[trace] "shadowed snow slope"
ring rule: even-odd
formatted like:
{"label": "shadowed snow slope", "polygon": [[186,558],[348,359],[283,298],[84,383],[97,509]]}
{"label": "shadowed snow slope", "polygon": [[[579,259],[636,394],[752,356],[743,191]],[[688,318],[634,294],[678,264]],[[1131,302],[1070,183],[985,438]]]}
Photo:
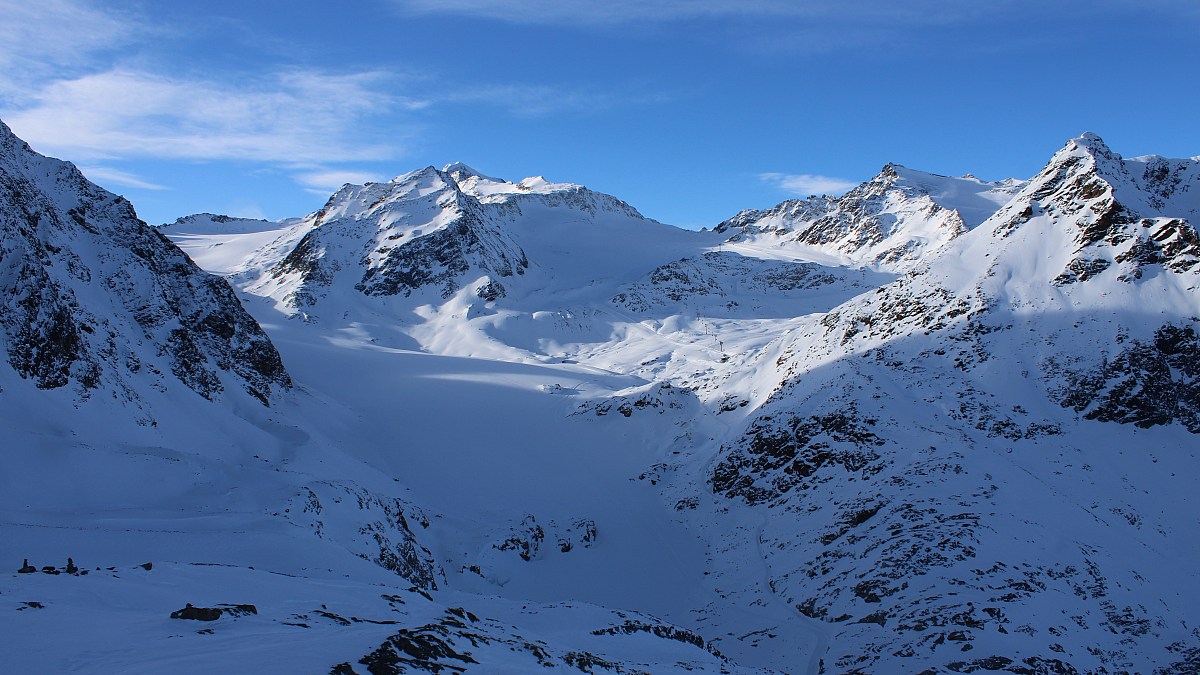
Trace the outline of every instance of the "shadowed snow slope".
{"label": "shadowed snow slope", "polygon": [[[511,184],[460,164],[417,170],[389,182],[342,187],[318,213],[276,224],[199,214],[162,229],[206,268],[227,277],[282,355],[296,386],[272,388],[268,409],[247,396],[198,396],[183,385],[129,385],[155,405],[142,410],[110,396],[80,399],[34,388],[13,369],[0,396],[17,451],[0,487],[0,535],[13,553],[39,565],[73,558],[91,573],[0,575],[0,631],[21,643],[19,669],[128,671],[523,672],[1033,673],[1194,672],[1200,665],[1200,586],[1195,579],[1200,371],[1196,160],[1121,159],[1092,134],[1072,140],[1029,182],[940,177],[894,166],[842,197],[789,201],[767,212],[744,212],[711,232],[687,232],[646,219],[619,199],[538,177]],[[213,615],[212,624],[168,618],[190,602]]]}

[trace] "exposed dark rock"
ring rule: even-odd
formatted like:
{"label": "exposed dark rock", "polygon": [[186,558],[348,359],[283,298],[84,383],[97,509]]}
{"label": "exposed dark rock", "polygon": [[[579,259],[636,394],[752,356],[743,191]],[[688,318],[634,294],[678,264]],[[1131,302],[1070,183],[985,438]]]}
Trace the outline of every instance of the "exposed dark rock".
{"label": "exposed dark rock", "polygon": [[1086,281],[1104,271],[1112,264],[1109,260],[1102,258],[1074,258],[1066,267],[1065,271],[1053,280],[1054,285],[1062,285]]}
{"label": "exposed dark rock", "polygon": [[858,418],[854,409],[843,412],[804,418],[792,416],[781,419],[765,415],[753,421],[741,439],[723,450],[724,459],[714,468],[712,475],[713,491],[731,497],[741,497],[751,504],[776,498],[807,483],[822,480],[817,474],[827,467],[838,467],[847,472],[869,474],[879,470],[880,455],[874,450],[885,442],[870,430],[875,420]]}
{"label": "exposed dark rock", "polygon": [[213,608],[196,607],[188,602],[185,607],[171,613],[170,618],[175,619],[206,621],[214,621],[225,615],[232,617],[252,615],[257,615],[257,608],[251,604],[223,604]]}
{"label": "exposed dark rock", "polygon": [[[430,551],[418,539],[412,528],[412,522],[428,528],[428,519],[419,509],[399,499],[372,493],[354,484],[334,481],[321,481],[309,485],[291,503],[285,514],[288,519],[310,529],[316,536],[334,541],[357,555],[401,576],[422,589],[433,590],[438,589],[437,578],[444,575]],[[354,523],[354,528],[329,529],[324,525],[328,519]]]}
{"label": "exposed dark rock", "polygon": [[1130,340],[1116,356],[1090,369],[1070,370],[1050,361],[1045,364],[1046,377],[1052,378],[1051,396],[1061,405],[1079,411],[1086,419],[1133,424],[1142,428],[1179,422],[1192,433],[1200,433],[1200,341],[1193,326],[1165,324],[1156,331],[1152,340]]}
{"label": "exposed dark rock", "polygon": [[446,671],[455,672],[467,672],[466,664],[478,664],[470,652],[458,650],[452,641],[452,625],[442,622],[429,624],[415,629],[403,629],[388,638],[380,647],[358,661],[373,675],[392,675],[407,672],[410,668],[424,672],[439,673]]}
{"label": "exposed dark rock", "polygon": [[515,551],[522,560],[529,561],[538,556],[542,543],[545,538],[545,532],[534,516],[527,514],[520,526],[513,528],[511,535],[498,544],[494,544],[493,548],[502,551]]}
{"label": "exposed dark rock", "polygon": [[506,288],[496,280],[490,280],[476,288],[476,295],[480,298],[488,302],[493,302],[506,296]]}
{"label": "exposed dark rock", "polygon": [[[267,405],[273,390],[289,388],[290,381],[275,348],[255,320],[245,312],[227,282],[202,271],[168,239],[138,219],[129,202],[90,183],[72,165],[40,157],[0,125],[0,299],[8,310],[0,314],[0,335],[6,340],[8,365],[39,388],[55,389],[74,384],[82,397],[103,386],[125,401],[138,398],[136,380],[152,384],[156,373],[166,369],[207,399],[234,382]],[[162,368],[143,368],[146,358],[166,360]]]}
{"label": "exposed dark rock", "polygon": [[222,616],[222,609],[218,608],[209,608],[195,607],[190,602],[185,607],[171,613],[170,618],[175,619],[195,620],[204,621],[214,621],[218,619]]}

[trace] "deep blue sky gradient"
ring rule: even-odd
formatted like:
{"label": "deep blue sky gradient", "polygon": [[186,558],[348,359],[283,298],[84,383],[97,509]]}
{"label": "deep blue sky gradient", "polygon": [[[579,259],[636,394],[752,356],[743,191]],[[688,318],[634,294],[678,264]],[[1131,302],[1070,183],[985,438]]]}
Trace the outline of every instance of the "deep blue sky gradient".
{"label": "deep blue sky gradient", "polygon": [[[973,173],[985,179],[1031,176],[1068,138],[1094,130],[1121,154],[1199,155],[1200,15],[1195,2],[1102,0],[1061,2],[918,0],[898,15],[892,2],[674,1],[651,15],[644,5],[571,2],[549,17],[541,0],[451,0],[360,0],[355,2],[56,0],[44,14],[25,8],[22,31],[9,39],[0,63],[14,76],[0,90],[0,116],[40,151],[75,161],[103,185],[130,198],[143,217],[154,224],[200,210],[283,218],[318,209],[341,177],[386,179],[418,167],[460,161],[510,181],[537,174],[615,194],[658,220],[688,227],[710,226],[743,208],[766,207],[792,195],[761,173],[812,174],[858,183],[890,161],[941,174]],[[188,87],[199,88],[218,110],[262,99],[261,114],[241,113],[217,125],[188,115]],[[240,146],[213,154],[187,147],[260,133],[266,127],[295,142],[274,150]],[[71,38],[71,23],[62,16],[81,18],[85,27],[105,18],[106,40],[55,52],[46,41]],[[280,83],[288,76],[362,77],[349,89],[307,95]],[[56,106],[48,93],[91,76],[98,84]],[[137,95],[105,85],[112,73],[155,83]],[[174,100],[150,111],[146,101],[160,85],[175,91]],[[128,131],[128,139],[90,143],[115,128]],[[276,87],[298,100],[279,102]]]}

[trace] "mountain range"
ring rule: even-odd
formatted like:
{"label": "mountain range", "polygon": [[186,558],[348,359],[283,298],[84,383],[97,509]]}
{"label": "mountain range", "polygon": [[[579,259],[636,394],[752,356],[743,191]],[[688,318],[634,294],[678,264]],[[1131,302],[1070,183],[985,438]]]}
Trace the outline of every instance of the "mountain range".
{"label": "mountain range", "polygon": [[384,183],[342,186],[318,212],[276,222],[197,213],[154,228],[68,163],[40,156],[0,124],[0,344],[0,420],[8,439],[0,488],[0,539],[14,569],[0,576],[0,622],[15,672],[255,672],[1190,673],[1200,669],[1200,582],[1196,581],[1200,408],[1200,159],[1122,158],[1091,133],[1070,140],[1029,180],[939,176],[892,164],[853,190],[744,211],[699,233],[655,222],[618,198],[536,176],[512,183],[458,164],[415,170]]}

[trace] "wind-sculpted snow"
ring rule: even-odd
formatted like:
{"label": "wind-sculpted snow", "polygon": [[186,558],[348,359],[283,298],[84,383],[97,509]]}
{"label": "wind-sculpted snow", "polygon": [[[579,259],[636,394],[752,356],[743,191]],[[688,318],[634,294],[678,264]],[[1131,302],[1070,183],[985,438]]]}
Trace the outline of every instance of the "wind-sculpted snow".
{"label": "wind-sculpted snow", "polygon": [[271,341],[241,306],[226,280],[204,273],[168,239],[138,219],[130,203],[88,182],[72,165],[37,155],[0,123],[0,180],[5,196],[0,207],[0,296],[8,309],[0,315],[7,363],[22,377],[43,390],[71,386],[83,398],[103,390],[124,401],[142,401],[146,389],[167,389],[174,378],[205,398],[215,398],[230,384],[268,405],[274,391],[290,387],[291,382]]}

